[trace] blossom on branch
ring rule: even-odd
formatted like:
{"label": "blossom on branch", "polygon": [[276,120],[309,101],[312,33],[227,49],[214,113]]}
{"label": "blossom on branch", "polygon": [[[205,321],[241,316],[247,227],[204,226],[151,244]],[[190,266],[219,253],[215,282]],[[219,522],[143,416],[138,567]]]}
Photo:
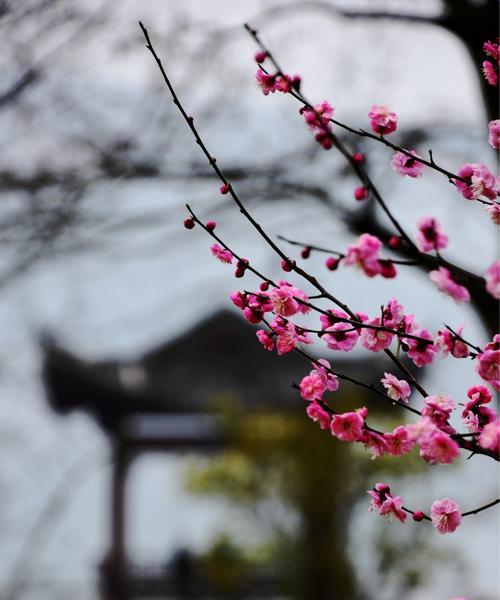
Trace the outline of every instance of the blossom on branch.
{"label": "blossom on branch", "polygon": [[467,163],[462,166],[458,172],[459,176],[467,181],[465,182],[457,179],[456,184],[457,190],[461,192],[464,198],[471,200],[475,200],[483,196],[487,197],[491,200],[495,200],[499,189],[498,181],[485,165],[478,163]]}
{"label": "blossom on branch", "polygon": [[367,409],[364,408],[354,412],[348,412],[341,414],[336,414],[332,416],[330,426],[331,433],[338,439],[345,442],[356,441],[360,440],[363,434],[364,420],[367,414]]}
{"label": "blossom on branch", "polygon": [[500,299],[500,261],[496,261],[490,266],[486,272],[486,290],[496,299]]}
{"label": "blossom on branch", "polygon": [[[412,178],[417,178],[421,176],[425,168],[425,165],[417,160],[400,151],[397,151],[392,159],[391,164],[396,173],[397,173],[401,176],[408,176]],[[415,151],[411,150],[409,153],[419,158]]]}
{"label": "blossom on branch", "polygon": [[442,534],[454,532],[461,523],[461,515],[460,508],[457,502],[448,498],[443,498],[445,499],[435,501],[431,507],[431,518],[433,526]]}
{"label": "blossom on branch", "polygon": [[310,419],[318,423],[321,429],[327,429],[330,425],[330,417],[328,413],[316,402],[310,402],[306,409],[306,412]]}
{"label": "blossom on branch", "polygon": [[397,128],[397,115],[384,105],[373,105],[368,115],[370,120],[370,124],[374,132],[381,135],[385,135],[394,132]]}
{"label": "blossom on branch", "polygon": [[443,249],[447,247],[449,241],[448,236],[443,233],[439,221],[433,217],[424,217],[417,222],[418,230],[415,237],[418,245],[421,251],[426,252]]}
{"label": "blossom on branch", "polygon": [[360,267],[368,277],[372,277],[380,273],[381,269],[379,261],[379,254],[382,247],[382,242],[378,237],[365,233],[360,236],[355,244],[349,246],[345,257],[343,260],[344,265],[356,265]]}
{"label": "blossom on branch", "polygon": [[491,146],[495,149],[500,149],[500,121],[499,119],[493,120],[489,122],[488,126],[489,136],[489,142]]}
{"label": "blossom on branch", "polygon": [[385,388],[389,397],[396,400],[407,402],[411,393],[411,388],[407,381],[398,379],[392,374],[385,372],[383,377],[381,381]]}
{"label": "blossom on branch", "polygon": [[429,273],[429,277],[437,286],[439,290],[453,298],[458,303],[465,303],[470,302],[470,295],[468,289],[459,284],[454,280],[450,271],[444,267],[440,267],[436,270],[434,270]]}
{"label": "blossom on branch", "polygon": [[232,253],[228,250],[223,248],[218,244],[213,244],[210,248],[212,253],[216,258],[222,262],[227,264],[231,264],[233,257]]}

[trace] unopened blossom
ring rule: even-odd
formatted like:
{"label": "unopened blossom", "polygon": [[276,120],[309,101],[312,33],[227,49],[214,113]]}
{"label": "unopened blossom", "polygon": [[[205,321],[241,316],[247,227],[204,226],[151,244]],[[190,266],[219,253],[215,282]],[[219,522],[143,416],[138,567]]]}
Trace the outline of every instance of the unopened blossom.
{"label": "unopened blossom", "polygon": [[359,332],[355,329],[351,323],[342,322],[338,322],[333,325],[325,329],[325,334],[323,334],[322,339],[326,342],[328,349],[343,351],[347,352],[353,349],[357,342],[359,337]]}
{"label": "unopened blossom", "polygon": [[341,414],[336,414],[332,416],[330,426],[331,433],[339,440],[347,442],[359,440],[363,434],[364,420],[363,416],[357,411],[355,412],[348,412]]}
{"label": "unopened blossom", "polygon": [[488,126],[489,136],[489,142],[491,146],[495,149],[500,149],[500,121],[499,119],[493,120],[489,122]]}
{"label": "unopened blossom", "polygon": [[379,254],[382,247],[382,242],[378,237],[365,233],[360,236],[355,244],[349,246],[345,257],[343,260],[344,265],[358,265],[364,272],[367,276],[372,277],[380,273],[381,268],[379,262]]}
{"label": "unopened blossom", "polygon": [[397,276],[397,271],[393,261],[389,259],[380,259],[379,262],[380,271],[380,275],[385,278],[393,278]]}
{"label": "unopened blossom", "polygon": [[476,359],[476,369],[479,375],[493,387],[496,391],[500,391],[500,337],[497,333],[492,343],[486,345],[482,353],[479,353]]}
{"label": "unopened blossom", "polygon": [[431,507],[431,518],[433,526],[442,534],[454,532],[461,523],[461,512],[458,503],[453,500],[445,497],[444,499],[435,501]]}
{"label": "unopened blossom", "polygon": [[354,196],[357,201],[361,201],[367,198],[368,197],[369,189],[365,186],[360,186],[355,188],[354,192]]}
{"label": "unopened blossom", "polygon": [[[394,339],[394,334],[386,331],[363,327],[360,336],[361,344],[367,349],[374,352],[379,352],[389,347]],[[377,317],[364,322],[367,324],[377,326],[381,326],[381,319]]]}
{"label": "unopened blossom", "polygon": [[370,120],[370,124],[374,132],[381,135],[385,135],[394,132],[397,128],[397,115],[389,109],[389,107],[382,105],[373,105],[368,115]]}
{"label": "unopened blossom", "polygon": [[500,299],[500,261],[496,261],[490,266],[486,272],[486,289],[495,299]]}
{"label": "unopened blossom", "polygon": [[458,175],[466,180],[466,182],[457,179],[455,182],[458,191],[460,191],[465,198],[469,200],[474,200],[483,196],[487,197],[491,200],[495,200],[497,196],[498,187],[498,182],[494,176],[485,165],[478,163],[467,163],[460,168]]}
{"label": "unopened blossom", "polygon": [[383,377],[381,381],[385,388],[387,392],[387,394],[391,399],[406,402],[408,402],[408,399],[411,393],[411,388],[407,381],[397,379],[393,374],[385,372]]}
{"label": "unopened blossom", "polygon": [[[396,173],[402,176],[408,176],[413,178],[417,178],[421,176],[425,168],[424,164],[414,158],[409,157],[408,155],[399,151],[394,154],[391,164]],[[414,156],[420,158],[415,151],[411,150],[410,153]]]}
{"label": "unopened blossom", "polygon": [[210,248],[213,255],[219,260],[224,263],[228,264],[232,263],[233,255],[229,250],[223,248],[218,244],[213,244]]}
{"label": "unopened blossom", "polygon": [[466,287],[458,283],[454,280],[450,271],[445,267],[440,266],[437,270],[434,270],[429,273],[429,277],[437,286],[440,291],[450,296],[458,303],[465,303],[470,302],[470,294]]}
{"label": "unopened blossom", "polygon": [[330,424],[330,417],[328,413],[316,402],[312,402],[307,405],[306,412],[310,419],[318,423],[321,429],[327,429]]}
{"label": "unopened blossom", "polygon": [[262,69],[258,69],[255,76],[257,84],[260,88],[266,97],[269,93],[275,93],[276,89],[276,76],[266,73]]}
{"label": "unopened blossom", "polygon": [[[437,352],[437,348],[433,343],[433,339],[431,335],[427,330],[418,327],[413,329],[412,334],[423,339],[421,340],[417,340],[409,338],[404,338],[406,346],[408,347],[407,354],[413,361],[416,366],[421,367],[427,364],[431,364],[434,359]],[[425,342],[424,340],[429,340],[429,342]]]}
{"label": "unopened blossom", "polygon": [[417,224],[418,230],[415,237],[419,248],[421,251],[426,252],[443,249],[447,247],[449,241],[448,236],[443,233],[439,221],[433,217],[425,217],[420,219]]}
{"label": "unopened blossom", "polygon": [[274,346],[274,342],[272,338],[268,332],[264,330],[259,330],[255,333],[259,341],[266,350],[271,351],[273,350]]}
{"label": "unopened blossom", "polygon": [[[446,329],[438,331],[438,332],[435,338],[435,344],[442,352],[445,357],[450,354],[456,358],[465,358],[469,356],[469,350],[465,342],[461,341],[458,337]],[[462,325],[456,328],[457,334],[461,336],[464,326]]]}
{"label": "unopened blossom", "polygon": [[478,442],[479,446],[485,449],[498,453],[500,449],[500,419],[496,418],[495,420],[487,424],[484,428],[479,437]]}
{"label": "unopened blossom", "polygon": [[406,427],[404,426],[399,426],[390,433],[385,433],[383,437],[385,441],[387,449],[387,453],[393,456],[398,456],[406,454],[410,452],[414,446],[415,442],[410,435]]}

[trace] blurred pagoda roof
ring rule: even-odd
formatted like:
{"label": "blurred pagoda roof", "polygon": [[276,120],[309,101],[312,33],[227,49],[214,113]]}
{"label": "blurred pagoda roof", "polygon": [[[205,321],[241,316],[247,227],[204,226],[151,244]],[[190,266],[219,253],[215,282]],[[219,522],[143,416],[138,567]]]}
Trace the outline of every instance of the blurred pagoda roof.
{"label": "blurred pagoda roof", "polygon": [[[302,408],[302,402],[290,384],[299,381],[310,367],[305,359],[294,352],[279,358],[263,349],[255,338],[255,328],[233,311],[223,310],[198,323],[177,338],[151,350],[134,361],[112,361],[92,362],[73,355],[47,336],[42,337],[44,359],[43,374],[50,404],[57,412],[66,413],[75,410],[83,410],[90,413],[107,432],[116,430],[122,420],[141,415],[142,420],[134,425],[146,436],[155,429],[163,429],[159,415],[170,416],[170,428],[183,428],[182,415],[213,413],[217,398],[233,399],[246,409],[275,408],[282,410],[294,410]],[[362,359],[335,358],[335,367],[366,380],[377,381],[383,367],[383,358],[372,354]]]}

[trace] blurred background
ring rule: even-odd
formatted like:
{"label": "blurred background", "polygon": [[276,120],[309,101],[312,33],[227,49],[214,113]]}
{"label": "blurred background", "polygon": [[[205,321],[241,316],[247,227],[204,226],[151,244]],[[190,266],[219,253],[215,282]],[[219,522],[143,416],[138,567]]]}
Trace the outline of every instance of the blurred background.
{"label": "blurred background", "polygon": [[[243,283],[209,254],[210,239],[197,229],[189,233],[182,226],[188,201],[202,219],[215,218],[220,236],[272,278],[280,278],[280,264],[226,198],[173,106],[136,22],[142,19],[188,112],[193,115],[212,153],[247,205],[270,232],[341,250],[364,230],[390,235],[389,225],[373,206],[353,201],[354,178],[336,151],[323,152],[303,125],[295,101],[282,95],[265,97],[255,88],[255,48],[241,24],[254,25],[289,73],[301,73],[305,94],[314,101],[330,100],[340,121],[366,128],[370,105],[387,102],[400,116],[399,144],[423,154],[431,147],[440,163],[456,171],[464,162],[482,162],[496,170],[496,157],[487,143],[487,122],[495,117],[498,98],[484,87],[480,74],[482,40],[498,35],[498,1],[488,0],[201,1],[3,0],[0,4],[0,137],[3,145],[0,163],[0,325],[4,339],[0,351],[0,600],[111,600],[157,598],[254,598],[335,600],[444,600],[463,595],[473,600],[498,598],[499,522],[495,509],[465,520],[454,536],[438,536],[425,525],[387,523],[369,511],[365,490],[386,479],[409,505],[427,510],[434,499],[452,496],[467,511],[498,496],[498,471],[484,456],[430,469],[413,456],[372,461],[367,453],[337,442],[303,416],[304,403],[290,385],[311,368],[298,356],[275,357],[261,349],[252,330],[232,309],[229,294],[238,288],[252,289],[257,283],[247,274]],[[447,258],[483,274],[497,255],[495,230],[480,206],[463,200],[441,175],[427,172],[420,181],[399,178],[391,169],[388,149],[338,133],[353,149],[367,154],[367,168],[393,211],[410,233],[421,216],[436,215],[451,238]],[[397,280],[369,280],[353,270],[326,271],[322,256],[312,256],[305,266],[354,309],[373,314],[394,295],[429,330],[466,323],[467,337],[482,345],[490,338],[496,315],[480,293],[466,308],[437,293],[423,270],[401,268]],[[462,390],[478,381],[469,361],[438,361],[422,375],[429,390],[463,400]],[[380,428],[391,428],[408,418],[394,410],[388,412],[346,383],[336,399],[341,410],[366,404]],[[345,358],[329,357],[339,369],[377,382],[388,365],[362,352]]]}

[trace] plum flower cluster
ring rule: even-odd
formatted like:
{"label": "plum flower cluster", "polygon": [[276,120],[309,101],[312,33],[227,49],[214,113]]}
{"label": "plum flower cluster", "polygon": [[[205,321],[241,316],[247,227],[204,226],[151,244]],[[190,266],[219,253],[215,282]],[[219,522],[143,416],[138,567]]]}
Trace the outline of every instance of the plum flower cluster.
{"label": "plum flower cluster", "polygon": [[299,75],[292,76],[285,74],[270,74],[259,68],[257,71],[255,76],[257,84],[265,96],[269,95],[271,93],[273,94],[277,91],[283,93],[288,93],[293,89],[297,89],[300,87],[301,79]]}
{"label": "plum flower cluster", "polygon": [[[318,281],[285,256],[248,212],[215,163],[189,119],[185,117],[201,147],[222,183],[221,194],[229,194],[245,216],[280,256],[282,270],[299,274],[322,293],[310,297],[305,291],[286,280],[273,281],[260,274],[247,259],[237,257],[213,231],[217,225],[212,220],[203,225],[193,214],[183,223],[188,230],[199,224],[217,241],[210,249],[215,258],[226,264],[236,263],[235,277],[241,278],[249,270],[262,279],[259,290],[234,292],[230,298],[249,323],[266,325],[256,331],[257,339],[266,351],[283,355],[296,350],[307,357],[301,346],[311,344],[316,336],[328,351],[349,353],[360,346],[369,352],[388,352],[409,380],[401,379],[386,371],[378,384],[357,381],[336,371],[335,362],[311,357],[312,368],[296,386],[305,403],[307,416],[339,441],[359,443],[375,458],[384,455],[401,456],[414,451],[429,464],[451,465],[457,458],[461,448],[498,458],[500,450],[500,418],[491,406],[493,395],[490,389],[500,391],[500,333],[482,348],[468,343],[463,337],[463,327],[441,329],[434,335],[417,322],[394,297],[373,316],[353,311],[326,291]],[[466,199],[473,200],[484,198],[493,220],[500,219],[497,201],[499,181],[483,164],[467,162],[456,176],[435,165],[431,153],[429,162],[420,158],[414,150],[407,151],[400,148],[392,160],[392,167],[401,175],[417,178],[422,175],[425,164],[446,174]],[[467,401],[460,397],[457,402],[447,394],[429,395],[400,360],[401,352],[418,368],[431,364],[438,357],[471,358],[482,382],[467,389]],[[457,503],[449,498],[437,499],[431,506],[430,515],[405,508],[401,497],[392,495],[388,484],[380,483],[368,492],[372,499],[371,508],[389,520],[405,522],[411,513],[415,522],[429,520],[440,533],[454,532],[460,524],[462,517],[495,505],[499,500],[463,515]],[[264,94],[292,92],[304,105],[301,114],[321,145],[327,149],[333,146],[332,120],[334,109],[326,100],[314,106],[303,101],[300,91],[300,77],[284,75],[275,63],[276,71],[274,75],[260,67],[256,79]],[[433,259],[438,268],[430,273],[430,277],[442,291],[460,302],[469,302],[469,292],[454,273],[468,274],[441,259],[439,251],[447,247],[448,239],[435,218],[427,217],[419,221],[414,254],[421,258],[420,252],[435,252]],[[374,391],[374,395],[405,408],[418,417],[411,422],[402,423],[390,431],[380,431],[368,423],[368,410],[366,406],[344,412],[336,393],[345,379]],[[341,255],[327,259],[327,267],[333,271],[341,261],[344,266],[356,265],[370,278],[379,275],[390,279],[396,275],[394,260],[381,258],[382,240],[365,232]],[[389,107],[374,104],[368,115],[372,129],[380,137],[379,142],[398,148],[383,138],[397,130],[398,117]],[[356,192],[357,199],[364,199],[370,191],[379,194],[361,167],[365,156],[349,153],[348,157],[363,185]],[[488,267],[485,281],[486,291],[496,298],[500,295],[500,262]],[[298,322],[301,316],[313,311],[320,314],[316,326],[307,327]],[[402,240],[414,249],[408,236],[387,212],[400,235],[392,238],[394,249]],[[462,424],[468,433],[460,433],[451,422],[458,403]],[[498,146],[498,122],[489,125],[489,142],[494,147]],[[330,300],[336,308],[320,308],[310,302],[316,298]],[[498,44],[486,43],[485,51],[498,62]],[[417,409],[412,398],[413,388],[423,397]],[[260,64],[271,55],[264,51],[254,58]],[[306,247],[301,255],[306,258],[313,247]],[[361,130],[360,134],[375,137]]]}
{"label": "plum flower cluster", "polygon": [[498,41],[494,42],[488,41],[484,43],[483,48],[484,51],[489,58],[483,62],[482,66],[485,79],[490,85],[496,87],[498,84],[498,77],[500,57],[500,45]]}
{"label": "plum flower cluster", "polygon": [[437,531],[442,534],[451,533],[455,531],[461,523],[462,515],[458,503],[450,498],[444,498],[436,501],[432,504],[429,517],[422,511],[410,511],[403,506],[403,499],[399,496],[392,495],[389,484],[381,482],[375,485],[373,489],[367,491],[371,498],[369,508],[370,512],[375,510],[389,522],[395,519],[403,523],[408,519],[408,513],[412,515],[414,521],[419,522],[426,520],[430,520]]}
{"label": "plum flower cluster", "polygon": [[299,112],[303,117],[307,125],[315,134],[315,140],[326,150],[333,148],[333,141],[331,133],[332,129],[330,122],[335,110],[328,101],[324,100],[324,101],[312,107],[305,106],[300,108]]}

